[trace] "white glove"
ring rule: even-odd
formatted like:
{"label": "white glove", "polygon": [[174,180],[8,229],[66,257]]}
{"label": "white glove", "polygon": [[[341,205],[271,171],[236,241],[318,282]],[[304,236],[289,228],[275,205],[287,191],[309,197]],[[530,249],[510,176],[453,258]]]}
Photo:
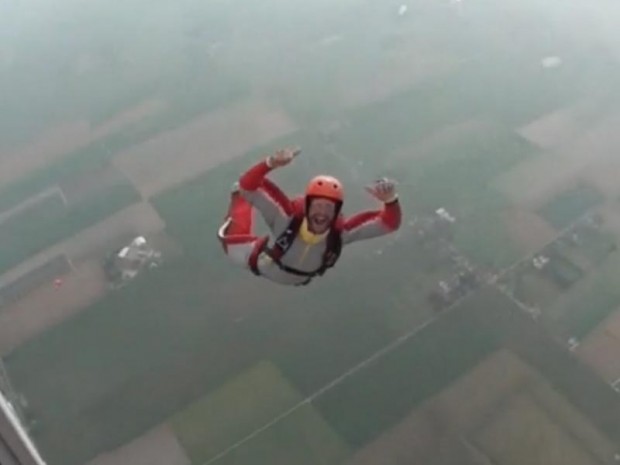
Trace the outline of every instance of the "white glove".
{"label": "white glove", "polygon": [[301,148],[296,147],[281,149],[275,152],[275,154],[269,156],[266,161],[268,168],[276,168],[288,165],[301,151]]}
{"label": "white glove", "polygon": [[384,203],[390,203],[394,201],[399,197],[396,191],[396,181],[386,178],[380,178],[372,185],[366,187],[367,192],[380,201]]}

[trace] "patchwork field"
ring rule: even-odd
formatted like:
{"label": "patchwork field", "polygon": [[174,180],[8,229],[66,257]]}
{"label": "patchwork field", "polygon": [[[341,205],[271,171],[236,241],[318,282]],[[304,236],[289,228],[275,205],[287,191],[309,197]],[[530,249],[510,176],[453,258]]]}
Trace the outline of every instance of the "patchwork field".
{"label": "patchwork field", "polygon": [[520,396],[516,395],[508,401],[496,415],[486,424],[474,433],[474,440],[490,459],[494,463],[509,465],[525,463],[538,464],[550,464],[593,465],[598,462],[588,451],[581,447],[577,441],[559,425],[533,400],[527,395]]}
{"label": "patchwork field", "polygon": [[39,286],[50,283],[57,277],[68,273],[72,268],[72,263],[62,254],[52,258],[48,261],[11,281],[5,281],[0,289],[0,306],[6,306],[16,302],[25,296],[31,291]]}
{"label": "patchwork field", "polygon": [[602,194],[590,186],[582,184],[560,193],[548,202],[543,205],[538,211],[539,215],[542,217],[558,231],[562,230],[568,227],[592,209],[600,205],[605,200]]}
{"label": "patchwork field", "polygon": [[580,186],[584,179],[594,180],[596,185],[600,185],[604,192],[610,192],[609,172],[617,165],[615,150],[618,141],[617,130],[619,117],[616,113],[601,118],[593,123],[586,130],[579,132],[565,142],[546,151],[543,156],[528,160],[501,174],[496,180],[494,185],[516,203],[531,209],[538,209],[561,193]]}
{"label": "patchwork field", "polygon": [[545,311],[545,320],[560,334],[564,337],[575,337],[579,339],[583,338],[620,305],[620,291],[614,280],[620,270],[620,256],[619,252],[614,252],[603,264],[594,271],[587,275],[568,292],[563,294],[549,307]]}
{"label": "patchwork field", "polygon": [[137,234],[147,235],[160,232],[164,229],[165,225],[155,209],[148,203],[143,202],[131,205],[110,216],[104,220],[82,230],[73,236],[69,237],[34,255],[0,276],[0,282],[4,285],[14,281],[23,275],[47,262],[58,255],[65,255],[73,262],[94,257],[101,257],[106,253],[110,251],[110,247],[121,245],[125,240],[130,239]]}
{"label": "patchwork field", "polygon": [[520,250],[532,252],[538,250],[549,243],[554,240],[557,234],[553,227],[541,217],[535,213],[531,211],[517,207],[507,209],[504,215],[504,223],[512,240],[519,246]]}
{"label": "patchwork field", "polygon": [[[311,405],[307,404],[296,410],[281,421],[253,436],[248,442],[238,443],[242,439],[248,437],[302,401],[302,397],[286,380],[273,364],[266,362],[261,362],[202,399],[175,415],[170,421],[171,426],[194,464],[211,463],[216,457],[219,464],[285,464],[289,463],[313,465],[319,463],[340,463],[348,454],[348,448]],[[226,455],[220,457],[221,453],[227,451]],[[287,441],[281,441],[285,435]]]}
{"label": "patchwork field", "polygon": [[617,309],[608,318],[604,320],[582,340],[576,351],[579,357],[591,366],[609,383],[613,383],[620,379],[620,313]]}
{"label": "patchwork field", "polygon": [[448,75],[458,67],[462,60],[453,56],[440,54],[426,46],[419,44],[411,46],[406,43],[407,37],[402,37],[404,44],[396,46],[390,53],[383,56],[381,73],[371,80],[355,81],[348,85],[343,82],[342,91],[339,96],[344,107],[356,107],[379,102],[403,91],[418,83],[423,83],[427,80]]}
{"label": "patchwork field", "polygon": [[[96,176],[95,180],[91,179],[87,182],[77,179],[62,185],[50,195],[32,203],[28,202],[27,207],[13,209],[14,213],[4,218],[0,225],[0,237],[6,249],[0,260],[0,273],[6,272],[32,257],[44,252],[51,247],[55,247],[77,234],[83,234],[84,230],[95,225],[116,212],[136,202],[139,198],[135,189],[117,172],[105,168],[89,174]],[[63,191],[64,186],[68,189],[67,193]]]}
{"label": "patchwork field", "polygon": [[[11,299],[10,305],[0,309],[0,319],[2,323],[0,330],[0,353],[4,354],[66,320],[92,305],[104,295],[107,289],[106,281],[101,268],[101,261],[104,256],[116,247],[123,245],[138,234],[153,238],[170,253],[169,258],[179,254],[178,245],[163,233],[165,225],[155,210],[147,203],[137,203],[80,232],[76,235],[54,245],[28,259],[0,277],[0,283],[8,290],[18,282],[21,287],[18,300]],[[66,257],[72,264],[71,270],[53,270],[34,280],[33,275],[59,256]],[[63,286],[57,289],[54,285],[55,278],[63,279]]]}
{"label": "patchwork field", "polygon": [[[0,308],[0,356],[6,356],[10,351],[36,337],[52,327],[59,324],[94,303],[104,295],[107,290],[106,280],[100,265],[97,261],[88,261],[79,264],[76,268],[64,273],[49,276],[47,281],[38,285],[34,288],[30,287],[25,295],[20,299],[5,307]],[[61,287],[55,286],[54,279],[62,279]]]}
{"label": "patchwork field", "polygon": [[596,104],[587,100],[563,107],[542,116],[517,129],[520,134],[531,142],[545,150],[549,150],[566,146],[585,132],[588,128],[596,122],[591,117]]}
{"label": "patchwork field", "polygon": [[[283,1],[279,7],[296,11],[293,23],[259,4],[224,13],[224,5],[156,6],[140,1],[130,10],[145,12],[136,24],[122,14],[128,46],[116,57],[103,46],[100,58],[82,52],[79,63],[61,62],[70,70],[77,64],[81,85],[75,92],[97,126],[79,122],[54,127],[31,146],[9,153],[0,168],[0,241],[10,249],[0,260],[0,284],[12,284],[60,255],[67,258],[62,287],[54,287],[46,275],[25,298],[0,309],[0,351],[18,389],[28,401],[33,434],[52,465],[88,465],[325,464],[555,465],[608,464],[614,452],[610,441],[591,425],[595,416],[608,434],[618,432],[616,404],[605,396],[607,386],[551,339],[548,328],[527,319],[507,297],[487,286],[451,313],[431,313],[425,294],[446,272],[408,236],[419,216],[443,206],[456,216],[455,246],[485,271],[497,271],[544,245],[579,214],[603,203],[619,232],[617,167],[618,113],[600,111],[607,81],[618,81],[605,59],[586,59],[590,53],[604,55],[592,42],[582,45],[556,34],[564,25],[559,2],[546,2],[553,19],[522,13],[521,2],[417,3],[405,17],[397,16],[398,3],[352,1],[335,7],[325,0],[326,21],[304,21],[320,9],[315,1],[297,9]],[[275,287],[229,265],[215,238],[233,180],[268,151],[293,143],[305,149],[293,167],[273,175],[291,195],[300,191],[310,174],[328,171],[347,184],[346,214],[378,205],[364,193],[363,186],[382,174],[397,177],[409,231],[355,246],[325,278],[304,289]],[[564,335],[584,336],[620,304],[617,255],[601,263],[561,299],[557,287],[525,283],[549,309],[544,321]],[[98,258],[137,233],[145,235],[165,251],[166,264],[105,298]],[[550,71],[540,66],[541,57],[552,51],[563,57],[563,66]],[[373,355],[393,342],[394,349],[375,359]],[[589,421],[568,402],[568,398],[589,414]],[[106,60],[122,72],[101,69]],[[529,357],[526,363],[502,346]]]}
{"label": "patchwork field", "polygon": [[117,132],[161,111],[163,107],[163,102],[152,100],[148,100],[130,108],[126,109],[115,115],[101,125],[93,126],[87,121],[70,122],[64,123],[50,129],[35,141],[26,146],[9,153],[0,153],[0,191],[8,186],[17,182],[23,178],[47,167],[76,151]]}
{"label": "patchwork field", "polygon": [[101,455],[85,464],[89,465],[193,465],[178,441],[170,427],[166,425],[162,425],[149,431],[142,436],[119,448]]}
{"label": "patchwork field", "polygon": [[[416,461],[436,461],[448,465],[477,465],[523,463],[558,465],[568,462],[587,465],[591,463],[611,463],[614,451],[613,443],[598,431],[559,394],[553,390],[544,378],[510,351],[503,349],[488,356],[473,369],[411,412],[403,421],[388,430],[376,440],[355,453],[346,464],[359,465],[382,463],[389,465],[404,465]],[[546,442],[538,441],[545,436]]]}
{"label": "patchwork field", "polygon": [[296,130],[294,123],[280,110],[271,107],[264,102],[252,101],[232,106],[206,115],[173,131],[165,132],[139,145],[117,154],[114,159],[114,163],[133,183],[145,199],[155,195],[195,177],[204,172],[244,154],[253,147]]}

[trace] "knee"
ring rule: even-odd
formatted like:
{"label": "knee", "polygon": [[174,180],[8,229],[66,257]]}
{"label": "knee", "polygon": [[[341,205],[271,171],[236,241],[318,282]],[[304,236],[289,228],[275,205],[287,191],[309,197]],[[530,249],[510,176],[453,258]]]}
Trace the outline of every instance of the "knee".
{"label": "knee", "polygon": [[250,257],[255,247],[256,243],[256,239],[238,237],[236,236],[229,236],[220,241],[226,255],[233,263],[244,267],[248,267]]}

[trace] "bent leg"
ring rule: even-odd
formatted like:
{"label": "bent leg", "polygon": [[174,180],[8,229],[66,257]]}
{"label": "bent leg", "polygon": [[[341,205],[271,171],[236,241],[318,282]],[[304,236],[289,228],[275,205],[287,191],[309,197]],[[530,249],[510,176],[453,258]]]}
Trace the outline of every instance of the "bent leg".
{"label": "bent leg", "polygon": [[218,231],[218,237],[227,256],[236,264],[249,269],[249,260],[260,239],[253,235],[253,209],[251,204],[241,196],[239,192],[232,192],[227,216],[225,221]]}

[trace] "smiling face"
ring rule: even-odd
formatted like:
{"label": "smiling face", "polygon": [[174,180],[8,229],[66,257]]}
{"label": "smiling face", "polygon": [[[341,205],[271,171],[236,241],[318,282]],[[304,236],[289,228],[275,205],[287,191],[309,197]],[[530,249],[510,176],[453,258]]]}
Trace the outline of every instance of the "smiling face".
{"label": "smiling face", "polygon": [[321,234],[327,231],[335,218],[337,207],[335,202],[328,199],[316,198],[311,200],[307,214],[309,230],[316,234]]}

